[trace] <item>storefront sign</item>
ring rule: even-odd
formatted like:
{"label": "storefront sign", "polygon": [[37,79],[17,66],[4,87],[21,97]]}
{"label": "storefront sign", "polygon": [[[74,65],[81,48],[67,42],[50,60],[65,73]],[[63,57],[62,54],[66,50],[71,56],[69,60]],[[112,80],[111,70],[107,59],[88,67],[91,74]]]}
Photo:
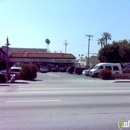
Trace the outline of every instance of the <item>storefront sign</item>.
{"label": "storefront sign", "polygon": [[51,62],[51,59],[42,59],[36,58],[32,58],[27,60],[30,62]]}
{"label": "storefront sign", "polygon": [[55,58],[54,62],[73,62],[70,60],[64,60],[60,59],[62,60],[56,59]]}
{"label": "storefront sign", "polygon": [[35,58],[31,58],[27,60],[30,62],[45,62],[58,63],[72,63],[76,61],[73,59],[45,59]]}

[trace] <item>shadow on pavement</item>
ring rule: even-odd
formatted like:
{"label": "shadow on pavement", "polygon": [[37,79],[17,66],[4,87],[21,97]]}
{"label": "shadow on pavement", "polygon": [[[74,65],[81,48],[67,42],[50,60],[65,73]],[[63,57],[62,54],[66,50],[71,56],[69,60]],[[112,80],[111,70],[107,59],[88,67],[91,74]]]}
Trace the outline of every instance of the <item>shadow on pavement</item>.
{"label": "shadow on pavement", "polygon": [[20,82],[15,81],[15,82],[9,84],[30,84],[27,82]]}
{"label": "shadow on pavement", "polygon": [[116,81],[113,83],[130,83],[130,81]]}
{"label": "shadow on pavement", "polygon": [[35,82],[38,81],[42,81],[44,80],[34,79],[36,80],[31,80]]}
{"label": "shadow on pavement", "polygon": [[11,85],[1,84],[0,85],[1,86],[9,86]]}

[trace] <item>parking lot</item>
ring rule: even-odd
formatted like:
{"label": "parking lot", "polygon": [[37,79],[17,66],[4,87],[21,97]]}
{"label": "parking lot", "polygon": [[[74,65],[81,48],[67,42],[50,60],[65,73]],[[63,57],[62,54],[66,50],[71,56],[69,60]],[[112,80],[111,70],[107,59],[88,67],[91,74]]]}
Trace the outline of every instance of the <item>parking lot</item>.
{"label": "parking lot", "polygon": [[47,80],[51,79],[52,80],[58,80],[56,81],[61,80],[63,81],[64,80],[68,81],[66,80],[72,80],[76,81],[76,80],[80,81],[81,79],[81,81],[86,80],[94,80],[92,81],[97,80],[102,80],[98,78],[93,78],[89,76],[74,74],[70,74],[66,72],[49,72],[47,73],[38,73],[37,78],[39,80],[43,80],[41,79]]}

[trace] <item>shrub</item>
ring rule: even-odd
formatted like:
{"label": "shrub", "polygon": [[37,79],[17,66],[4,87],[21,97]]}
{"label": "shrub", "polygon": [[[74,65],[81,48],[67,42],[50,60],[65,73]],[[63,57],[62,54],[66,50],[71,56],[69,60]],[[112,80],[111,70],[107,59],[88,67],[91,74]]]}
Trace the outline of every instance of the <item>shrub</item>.
{"label": "shrub", "polygon": [[26,64],[22,64],[21,66],[22,68],[20,72],[21,76],[22,79],[25,80],[34,80],[37,76],[37,69],[36,65],[33,64],[33,63],[30,63]]}
{"label": "shrub", "polygon": [[99,75],[101,79],[106,79],[104,80],[111,79],[112,75],[111,74],[111,70],[107,69],[105,69],[101,71]]}

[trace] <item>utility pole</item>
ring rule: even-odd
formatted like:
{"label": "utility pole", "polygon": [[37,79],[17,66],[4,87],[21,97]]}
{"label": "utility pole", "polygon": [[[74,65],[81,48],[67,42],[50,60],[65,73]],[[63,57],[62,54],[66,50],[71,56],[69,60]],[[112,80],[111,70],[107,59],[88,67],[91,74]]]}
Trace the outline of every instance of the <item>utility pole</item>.
{"label": "utility pole", "polygon": [[8,78],[10,77],[8,77],[9,73],[9,62],[8,55],[8,51],[9,47],[8,49],[9,45],[12,45],[8,43],[10,42],[9,41],[7,36],[6,42],[5,46],[6,44],[6,55],[7,53],[6,60],[6,72],[7,82],[8,84],[9,80]]}
{"label": "utility pole", "polygon": [[67,51],[67,46],[68,44],[66,40],[65,39],[65,44],[64,42],[65,48],[65,54]]}
{"label": "utility pole", "polygon": [[90,38],[94,36],[92,35],[86,35],[88,38],[88,57],[87,64],[89,67],[89,55],[90,45],[90,41],[91,39]]}

